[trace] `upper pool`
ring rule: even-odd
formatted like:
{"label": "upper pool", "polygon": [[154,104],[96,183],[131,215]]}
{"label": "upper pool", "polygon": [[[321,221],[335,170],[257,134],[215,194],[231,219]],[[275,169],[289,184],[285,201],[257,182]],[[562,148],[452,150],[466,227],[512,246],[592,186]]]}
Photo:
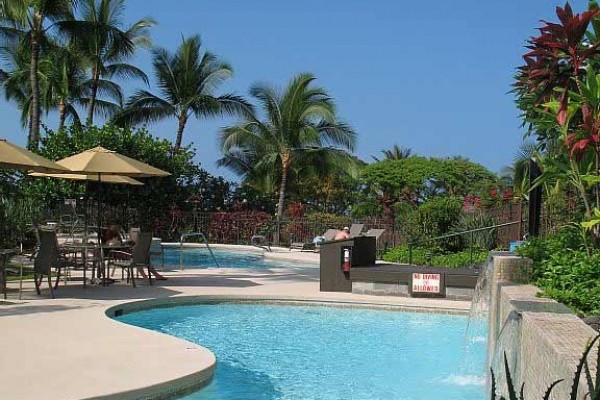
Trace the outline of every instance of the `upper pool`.
{"label": "upper pool", "polygon": [[[241,268],[260,269],[279,268],[286,267],[290,268],[307,267],[316,267],[318,264],[295,263],[265,258],[261,253],[250,251],[237,251],[218,248],[211,248],[221,268]],[[217,268],[214,261],[205,247],[184,247],[181,249],[177,246],[163,246],[164,260],[166,268],[174,269],[180,267],[180,253],[183,267],[187,269],[206,268]]]}
{"label": "upper pool", "polygon": [[223,303],[212,305],[182,306],[171,308],[161,308],[127,314],[117,319],[123,322],[163,332],[194,342],[210,349],[217,356],[217,366],[214,381],[208,386],[184,400],[380,400],[480,400],[484,398],[483,375],[486,342],[478,342],[467,351],[465,344],[466,317],[460,316],[315,306],[297,306],[234,304]]}

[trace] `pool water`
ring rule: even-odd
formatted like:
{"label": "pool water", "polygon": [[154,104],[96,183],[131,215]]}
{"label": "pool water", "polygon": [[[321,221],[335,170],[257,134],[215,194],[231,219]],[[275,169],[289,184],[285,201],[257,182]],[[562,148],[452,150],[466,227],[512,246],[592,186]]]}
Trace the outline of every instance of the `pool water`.
{"label": "pool water", "polygon": [[[308,267],[316,267],[318,264],[295,263],[269,259],[264,257],[259,253],[247,251],[235,251],[219,249],[212,249],[216,258],[221,268],[240,268],[261,269],[278,268],[285,267],[289,268]],[[165,266],[170,269],[175,269],[179,268],[180,262],[180,252],[183,252],[182,259],[184,269],[196,269],[215,268],[217,267],[209,252],[206,248],[187,248],[171,247],[165,246],[163,249]]]}
{"label": "pool water", "polygon": [[465,365],[465,330],[468,317],[458,316],[315,306],[299,306],[226,304],[184,306],[148,310],[124,315],[117,319],[123,322],[163,332],[199,344],[211,350],[218,357],[215,379],[206,388],[184,398],[187,400],[350,400],[480,400],[484,398],[483,375],[485,352],[485,342],[478,343],[475,351],[474,364]]}

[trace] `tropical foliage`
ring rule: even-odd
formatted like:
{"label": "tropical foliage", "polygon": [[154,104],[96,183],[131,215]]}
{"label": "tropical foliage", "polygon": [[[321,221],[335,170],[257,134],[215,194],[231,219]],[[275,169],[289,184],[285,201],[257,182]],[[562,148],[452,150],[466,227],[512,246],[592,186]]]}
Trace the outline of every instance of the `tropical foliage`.
{"label": "tropical foliage", "polygon": [[[539,28],[540,34],[528,40],[527,53],[523,56],[525,64],[519,68],[515,81],[516,102],[523,114],[524,125],[528,126],[528,135],[536,139],[538,155],[537,159],[543,170],[543,174],[534,185],[544,185],[547,193],[551,187],[556,192],[574,192],[581,200],[583,210],[588,218],[592,216],[593,207],[600,207],[600,142],[598,138],[600,126],[600,26],[598,5],[592,0],[589,10],[577,15],[568,3],[563,7],[556,7],[558,22],[546,22]],[[593,236],[597,236],[597,232],[592,231]]]}
{"label": "tropical foliage", "polygon": [[201,38],[197,35],[184,39],[173,55],[166,49],[158,48],[153,50],[153,66],[155,77],[161,90],[161,97],[144,90],[139,90],[128,100],[126,108],[115,120],[120,124],[136,124],[146,122],[152,122],[168,118],[175,118],[178,122],[177,134],[174,148],[178,150],[182,144],[184,130],[190,117],[202,118],[226,114],[231,115],[251,115],[253,107],[242,98],[234,94],[215,95],[215,90],[232,75],[233,71],[230,65],[221,61],[211,53],[202,51]]}
{"label": "tropical foliage", "polygon": [[349,126],[338,120],[335,104],[325,89],[314,85],[315,77],[309,74],[302,74],[293,78],[282,93],[268,86],[256,85],[250,89],[250,94],[259,104],[265,116],[263,120],[251,113],[239,124],[223,129],[220,140],[223,156],[218,164],[227,167],[242,177],[245,182],[266,192],[278,192],[277,216],[282,217],[289,182],[296,177],[326,176],[332,173],[344,171],[350,173],[355,167],[355,161],[348,152],[354,150],[356,134]]}
{"label": "tropical foliage", "polygon": [[[383,154],[385,160],[398,160],[407,158],[412,155],[412,149],[404,147],[400,147],[400,146],[396,144],[390,149],[385,149],[380,152]],[[372,155],[372,159],[375,161],[382,161],[377,157]]]}
{"label": "tropical foliage", "polygon": [[580,227],[574,226],[569,226],[556,233],[545,238],[538,238],[530,240],[518,248],[518,253],[533,260],[533,273],[532,282],[542,289],[545,296],[552,298],[565,304],[580,315],[596,315],[600,313],[600,285],[598,279],[598,270],[597,266],[600,261],[600,252],[587,240]]}
{"label": "tropical foliage", "polygon": [[[135,217],[139,219],[143,217],[151,221],[153,217],[162,215],[173,206],[191,208],[186,200],[194,194],[207,192],[219,198],[203,198],[207,204],[223,205],[225,198],[229,196],[230,183],[220,178],[213,177],[201,168],[194,160],[194,150],[187,147],[176,153],[172,153],[172,143],[167,140],[154,137],[145,129],[127,129],[107,125],[101,128],[85,126],[74,126],[58,131],[48,131],[41,142],[40,153],[51,159],[60,159],[93,147],[102,146],[147,163],[173,174],[165,178],[144,180],[144,186],[132,188],[119,185],[102,185],[90,184],[89,188],[94,197],[98,190],[102,190],[102,200],[105,204],[120,207],[143,205],[139,210],[143,214]],[[67,181],[47,178],[26,179],[28,193],[40,204],[50,205],[59,203],[63,198],[80,198],[86,194],[86,185]],[[156,193],[168,193],[168,196],[157,196]]]}

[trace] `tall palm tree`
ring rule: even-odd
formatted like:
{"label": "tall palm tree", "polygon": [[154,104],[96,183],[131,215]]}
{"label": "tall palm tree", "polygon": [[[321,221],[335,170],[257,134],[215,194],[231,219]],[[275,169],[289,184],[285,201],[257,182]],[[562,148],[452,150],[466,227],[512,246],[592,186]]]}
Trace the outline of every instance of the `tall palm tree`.
{"label": "tall palm tree", "polygon": [[0,71],[0,83],[6,100],[15,102],[21,111],[20,123],[23,128],[27,127],[30,122],[32,109],[31,108],[32,99],[30,85],[30,50],[27,46],[23,46],[21,42],[13,42],[6,45],[1,48],[1,56],[5,61],[5,65]]}
{"label": "tall palm tree", "polygon": [[161,91],[161,97],[144,90],[139,90],[128,100],[125,111],[115,119],[118,124],[135,124],[145,122],[152,122],[172,117],[176,118],[178,122],[175,151],[181,147],[184,130],[189,118],[193,115],[197,118],[229,114],[247,115],[252,112],[252,107],[243,98],[233,94],[216,95],[215,91],[222,83],[232,75],[232,68],[226,63],[218,60],[216,56],[207,51],[202,54],[201,38],[197,34],[188,38],[182,38],[182,42],[173,55],[164,49],[157,48],[153,52],[153,67],[155,76]]}
{"label": "tall palm tree", "polygon": [[[396,144],[395,143],[392,149],[385,149],[380,151],[384,156],[383,160],[398,160],[407,158],[412,155],[412,149],[405,147],[401,147]],[[371,156],[375,162],[382,161],[377,157]]]}
{"label": "tall palm tree", "polygon": [[[30,54],[30,47],[21,42],[13,42],[3,46],[0,50],[0,55],[5,61],[6,68],[0,69],[0,86],[2,87],[6,100],[15,102],[21,111],[21,125],[24,129],[31,123],[32,106],[31,83],[29,72],[31,59]],[[48,111],[51,107],[52,100],[48,95],[49,82],[48,77],[52,74],[53,65],[52,61],[46,57],[41,57],[38,62],[38,69],[37,76],[40,92],[38,104],[40,111]]]}
{"label": "tall palm tree", "polygon": [[80,125],[81,121],[75,104],[80,104],[85,101],[85,84],[87,80],[85,58],[72,43],[65,45],[54,45],[49,53],[47,57],[50,64],[47,76],[47,85],[45,97],[49,99],[48,108],[57,110],[59,115],[59,130],[63,128],[68,117],[74,122]]}
{"label": "tall palm tree", "polygon": [[72,19],[75,0],[3,0],[0,6],[2,20],[0,28],[0,33],[5,39],[20,40],[28,44],[30,51],[29,76],[31,92],[31,109],[29,121],[29,128],[28,147],[37,148],[39,140],[40,122],[40,86],[38,70],[41,49],[46,45],[48,30],[53,28],[57,22]]}
{"label": "tall palm tree", "polygon": [[356,135],[350,126],[338,121],[334,102],[325,89],[311,85],[316,80],[312,74],[300,74],[292,79],[282,93],[266,86],[256,85],[251,88],[250,93],[258,102],[265,116],[263,121],[252,115],[248,115],[240,124],[223,129],[220,138],[220,145],[223,155],[218,164],[229,168],[243,177],[246,182],[279,188],[279,197],[277,211],[278,218],[282,217],[288,181],[293,169],[303,170],[303,174],[328,173],[335,169],[351,168],[354,164],[354,160],[348,152],[354,150]]}
{"label": "tall palm tree", "polygon": [[[61,24],[61,30],[69,34],[76,43],[82,53],[89,61],[90,80],[84,84],[87,88],[87,98],[84,102],[87,107],[87,113],[86,124],[92,124],[95,115],[100,112],[107,116],[113,115],[119,110],[123,100],[122,88],[111,78],[136,78],[141,79],[148,85],[148,78],[142,70],[128,63],[139,47],[150,47],[149,28],[156,24],[151,18],[143,18],[128,27],[123,27],[122,21],[125,7],[125,0],[82,0],[80,7],[81,20]],[[113,101],[99,99],[99,95],[104,95]],[[119,102],[119,107],[114,104]]]}

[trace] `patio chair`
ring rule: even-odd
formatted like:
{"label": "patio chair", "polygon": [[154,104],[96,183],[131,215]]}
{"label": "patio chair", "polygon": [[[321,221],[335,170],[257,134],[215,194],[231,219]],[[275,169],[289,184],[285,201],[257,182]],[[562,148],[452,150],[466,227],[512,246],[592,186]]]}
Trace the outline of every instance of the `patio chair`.
{"label": "patio chair", "polygon": [[387,229],[369,229],[366,234],[366,236],[372,236],[376,238],[376,241],[377,243],[380,237],[386,230]]}
{"label": "patio chair", "polygon": [[135,243],[137,242],[137,238],[141,231],[141,228],[135,228],[133,227],[129,229],[128,234],[128,241],[131,242]]}
{"label": "patio chair", "polygon": [[251,238],[250,243],[251,245],[268,251],[268,252],[272,252],[270,245],[271,244],[266,237],[267,236],[261,235],[253,235]]}
{"label": "patio chair", "polygon": [[[40,295],[41,293],[40,287],[44,276],[47,276],[52,298],[54,298],[54,292],[58,287],[58,285],[62,271],[67,268],[76,266],[76,264],[67,258],[65,253],[61,251],[58,245],[57,235],[55,229],[43,228],[38,228],[37,233],[39,240],[39,249],[35,255],[34,264],[34,281],[37,294]],[[55,286],[52,285],[52,268],[57,271]]]}
{"label": "patio chair", "polygon": [[152,242],[152,232],[143,232],[137,231],[135,237],[136,235],[135,243],[132,249],[131,253],[117,250],[113,250],[109,253],[108,258],[109,265],[113,266],[112,274],[114,274],[116,268],[119,267],[122,269],[122,278],[124,274],[127,270],[127,284],[131,280],[133,287],[136,287],[135,278],[135,273],[138,268],[146,268],[150,285],[152,285],[152,278],[150,258],[150,249]]}
{"label": "patio chair", "polygon": [[[317,246],[314,242],[292,242],[290,245],[290,250],[295,249],[302,251],[307,250],[316,250]],[[329,241],[333,240],[335,236],[338,231],[337,229],[328,229],[322,236],[325,241]]]}
{"label": "patio chair", "polygon": [[164,252],[162,244],[162,240],[159,238],[152,238],[150,250],[150,255],[151,259],[154,257],[160,257],[161,261],[161,270],[164,270]]}
{"label": "patio chair", "polygon": [[350,232],[349,234],[351,238],[355,237],[360,235],[363,229],[364,225],[365,224],[352,224],[350,228]]}

